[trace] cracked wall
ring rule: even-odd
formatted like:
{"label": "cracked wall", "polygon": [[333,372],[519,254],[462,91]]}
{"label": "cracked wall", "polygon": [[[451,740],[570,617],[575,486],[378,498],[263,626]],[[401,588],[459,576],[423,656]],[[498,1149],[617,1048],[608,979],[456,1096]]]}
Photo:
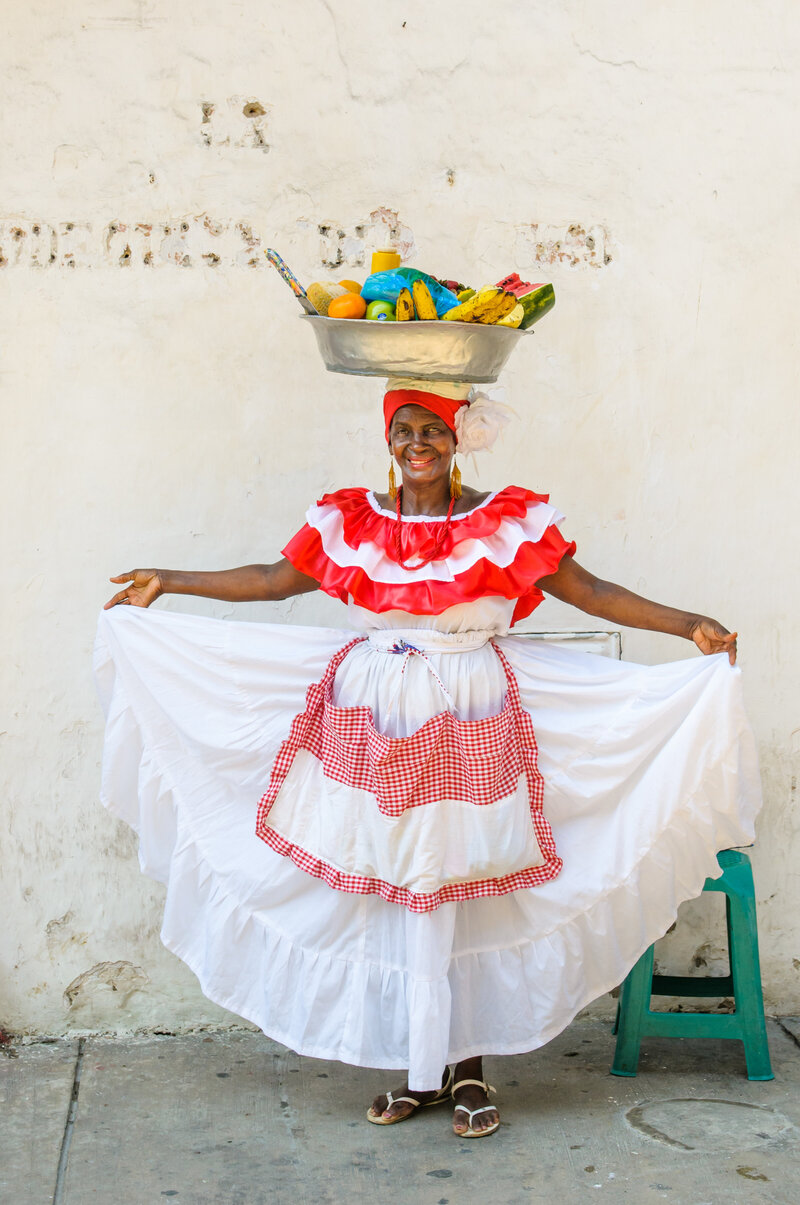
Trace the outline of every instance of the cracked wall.
{"label": "cracked wall", "polygon": [[[0,154],[0,352],[4,663],[0,749],[4,911],[0,1027],[49,1032],[227,1023],[233,1018],[203,1000],[189,972],[158,943],[162,889],[138,875],[135,837],[97,804],[101,727],[89,671],[93,625],[111,573],[138,562],[209,568],[270,559],[299,525],[308,502],[341,484],[381,484],[386,469],[375,383],[325,375],[290,292],[265,262],[264,247],[275,247],[302,279],[363,273],[374,245],[395,244],[408,263],[478,285],[517,271],[555,284],[559,305],[511,362],[504,381],[517,416],[514,434],[479,466],[483,489],[514,482],[553,493],[588,568],[666,602],[710,612],[738,630],[749,705],[760,744],[767,802],[754,855],[768,1008],[800,1012],[800,950],[792,921],[800,902],[798,818],[793,803],[800,753],[796,623],[797,562],[783,537],[797,511],[796,266],[786,234],[798,187],[795,126],[800,90],[800,35],[796,13],[778,0],[673,5],[661,12],[633,2],[476,4],[264,3],[255,14],[187,0],[100,0],[84,12],[47,1],[6,13],[0,79],[5,127]],[[663,969],[697,973],[722,967],[720,918],[693,904],[658,955]],[[341,624],[336,603],[309,595],[280,605],[239,607],[240,618]],[[651,662],[690,654],[679,640],[626,631],[622,655]],[[549,629],[599,626],[551,602],[528,625]],[[171,599],[166,607],[230,618],[232,606]]]}

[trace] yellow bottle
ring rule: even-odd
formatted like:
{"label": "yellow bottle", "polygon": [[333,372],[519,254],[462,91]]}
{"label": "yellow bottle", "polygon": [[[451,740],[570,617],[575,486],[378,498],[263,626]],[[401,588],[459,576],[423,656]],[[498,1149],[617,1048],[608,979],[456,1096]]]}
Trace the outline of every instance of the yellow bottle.
{"label": "yellow bottle", "polygon": [[380,248],[373,253],[371,264],[371,274],[375,273],[394,270],[400,267],[401,263],[401,257],[392,247]]}

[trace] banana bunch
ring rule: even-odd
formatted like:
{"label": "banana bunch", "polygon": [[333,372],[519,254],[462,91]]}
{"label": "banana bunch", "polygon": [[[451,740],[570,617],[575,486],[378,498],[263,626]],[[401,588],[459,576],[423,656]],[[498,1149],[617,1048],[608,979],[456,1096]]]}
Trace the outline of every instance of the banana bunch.
{"label": "banana bunch", "polygon": [[437,310],[430,291],[423,280],[413,280],[411,290],[405,288],[401,290],[396,303],[396,321],[422,320],[426,321],[437,320]]}
{"label": "banana bunch", "polygon": [[522,308],[514,294],[498,287],[484,287],[471,295],[443,315],[443,320],[518,327],[524,316]]}

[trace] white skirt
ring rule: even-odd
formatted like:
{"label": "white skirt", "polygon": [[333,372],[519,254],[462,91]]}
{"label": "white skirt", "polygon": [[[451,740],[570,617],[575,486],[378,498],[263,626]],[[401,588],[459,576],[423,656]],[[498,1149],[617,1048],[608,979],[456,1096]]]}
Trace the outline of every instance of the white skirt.
{"label": "white skirt", "polygon": [[[119,607],[101,615],[95,656],[97,679],[107,718],[102,791],[103,804],[139,832],[141,870],[167,885],[162,941],[194,971],[205,995],[299,1053],[363,1066],[408,1068],[410,1086],[419,1092],[439,1087],[443,1065],[477,1055],[530,1051],[558,1034],[584,1005],[618,984],[642,952],[671,926],[680,903],[699,894],[706,877],[718,875],[717,850],[750,843],[761,797],[755,748],[742,705],[740,672],[722,655],[648,667],[557,649],[527,637],[501,637],[495,641],[513,668],[524,707],[532,716],[545,784],[544,806],[564,868],[552,881],[500,896],[445,903],[419,914],[382,898],[334,890],[255,836],[256,807],[268,784],[272,762],[311,684],[320,680],[333,654],[354,636],[348,631],[217,620]],[[345,705],[379,706],[374,660],[359,654],[364,669],[361,683],[349,672]],[[485,650],[448,656],[441,676],[461,677],[479,711],[479,674],[470,675],[469,659]],[[411,660],[409,686],[435,693],[427,667]]]}

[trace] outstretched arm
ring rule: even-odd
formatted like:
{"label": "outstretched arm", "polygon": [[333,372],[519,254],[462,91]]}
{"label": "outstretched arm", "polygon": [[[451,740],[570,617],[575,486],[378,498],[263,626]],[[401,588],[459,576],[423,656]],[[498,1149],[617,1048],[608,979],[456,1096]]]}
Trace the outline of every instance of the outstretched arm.
{"label": "outstretched arm", "polygon": [[665,606],[641,597],[614,583],[597,578],[582,567],[571,556],[564,556],[556,573],[538,580],[538,586],[547,593],[590,614],[628,627],[639,628],[681,636],[693,641],[704,654],[726,652],[732,665],[736,660],[736,633],[731,633],[717,621],[706,616]]}
{"label": "outstretched arm", "polygon": [[105,610],[122,603],[146,608],[163,594],[184,594],[230,601],[274,601],[309,592],[319,588],[316,580],[300,572],[285,558],[273,564],[245,566],[229,570],[212,572],[189,572],[154,569],[137,569],[111,577],[110,581],[116,584],[124,583],[124,588],[119,591],[104,605]]}

